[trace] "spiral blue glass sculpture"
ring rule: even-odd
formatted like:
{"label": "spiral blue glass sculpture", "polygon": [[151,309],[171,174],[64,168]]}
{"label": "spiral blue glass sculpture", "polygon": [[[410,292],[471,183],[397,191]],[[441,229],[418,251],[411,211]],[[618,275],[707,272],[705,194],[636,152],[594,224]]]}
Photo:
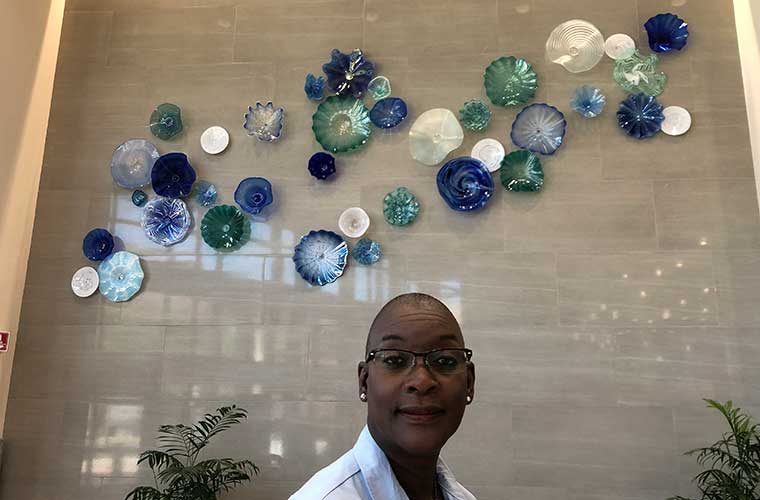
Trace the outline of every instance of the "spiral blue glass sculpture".
{"label": "spiral blue glass sculpture", "polygon": [[566,121],[563,114],[555,107],[544,103],[529,105],[519,112],[512,125],[511,136],[512,141],[520,148],[546,155],[554,154],[562,144],[566,128]]}
{"label": "spiral blue glass sculpture", "polygon": [[662,122],[664,121],[663,108],[658,102],[655,97],[649,96],[643,93],[630,95],[627,99],[620,103],[620,107],[617,113],[618,123],[629,135],[638,139],[643,139],[651,137],[660,131]]}
{"label": "spiral blue glass sculpture", "polygon": [[314,285],[322,286],[336,280],[343,274],[347,261],[348,247],[345,241],[337,234],[331,231],[324,230],[311,231],[300,239],[294,250],[293,260],[297,271],[306,281]]}
{"label": "spiral blue glass sculpture", "polygon": [[644,25],[648,35],[648,42],[651,49],[656,52],[668,52],[674,50],[681,50],[687,43],[689,34],[687,22],[672,13],[661,13],[650,18]]}
{"label": "spiral blue glass sculpture", "polygon": [[482,161],[470,157],[459,157],[446,162],[437,173],[437,184],[439,192],[448,205],[454,210],[463,211],[469,211],[481,209],[489,201],[494,189],[494,183],[490,172]]}
{"label": "spiral blue glass sculpture", "polygon": [[154,164],[151,173],[151,180],[154,191],[157,195],[168,198],[178,198],[188,196],[192,191],[193,184],[196,179],[196,174],[187,157],[184,153],[175,152],[164,155],[158,158]]}
{"label": "spiral blue glass sculpture", "polygon": [[146,236],[149,240],[163,246],[170,246],[183,240],[187,234],[192,223],[192,219],[185,202],[180,199],[158,198],[147,203],[142,214],[141,225]]}
{"label": "spiral blue glass sculpture", "polygon": [[273,194],[271,182],[261,177],[249,177],[240,182],[234,194],[234,199],[243,211],[254,215],[258,214],[267,206],[273,202]]}

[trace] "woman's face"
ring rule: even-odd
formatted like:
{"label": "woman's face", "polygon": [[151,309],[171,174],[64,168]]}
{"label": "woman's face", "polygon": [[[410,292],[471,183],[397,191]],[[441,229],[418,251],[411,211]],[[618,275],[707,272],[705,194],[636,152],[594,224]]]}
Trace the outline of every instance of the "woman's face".
{"label": "woman's face", "polygon": [[[377,442],[386,453],[392,455],[430,456],[437,455],[446,442],[459,427],[467,402],[467,396],[474,397],[474,365],[468,361],[463,369],[451,374],[432,373],[420,355],[412,368],[398,372],[387,369],[377,360],[359,363],[359,390],[367,395],[369,429]],[[368,350],[389,348],[423,352],[435,349],[464,347],[463,337],[456,321],[447,310],[423,309],[404,304],[385,312],[374,324],[368,340]]]}

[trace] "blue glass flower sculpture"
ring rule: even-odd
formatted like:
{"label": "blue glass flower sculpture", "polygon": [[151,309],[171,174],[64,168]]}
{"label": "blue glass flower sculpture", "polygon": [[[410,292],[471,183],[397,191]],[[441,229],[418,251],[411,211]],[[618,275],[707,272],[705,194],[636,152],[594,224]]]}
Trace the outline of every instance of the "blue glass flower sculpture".
{"label": "blue glass flower sculpture", "polygon": [[114,240],[110,232],[105,229],[100,228],[96,228],[87,233],[83,241],[83,253],[90,261],[99,261],[104,259],[110,255],[114,247]]}
{"label": "blue glass flower sculpture", "polygon": [[150,117],[149,127],[153,135],[163,140],[168,140],[182,132],[183,126],[181,115],[181,109],[177,105],[170,103],[163,103],[155,108]]}
{"label": "blue glass flower sculpture", "polygon": [[394,97],[386,97],[376,102],[369,113],[370,120],[376,127],[385,129],[392,128],[400,124],[407,117],[407,108],[406,104],[402,99]]}
{"label": "blue glass flower sculpture", "polygon": [[383,212],[385,220],[391,225],[402,226],[407,225],[414,221],[418,215],[420,210],[420,205],[414,194],[407,188],[402,186],[386,194],[383,200]]}
{"label": "blue glass flower sculpture", "polygon": [[674,50],[681,50],[687,43],[689,34],[687,22],[672,13],[661,13],[650,18],[644,25],[648,35],[648,42],[651,49],[656,52],[668,52]]}
{"label": "blue glass flower sculpture", "polygon": [[304,86],[304,90],[309,100],[320,101],[324,96],[324,89],[326,81],[324,77],[321,76],[317,77],[309,72],[306,77]]}
{"label": "blue glass flower sculpture", "polygon": [[649,96],[643,93],[639,93],[630,96],[621,103],[617,116],[619,125],[630,135],[638,139],[650,138],[660,131],[662,122],[664,121],[663,108],[658,102],[655,97]]}
{"label": "blue glass flower sculpture", "polygon": [[362,51],[359,49],[355,49],[349,54],[343,54],[337,49],[333,49],[331,53],[331,61],[323,65],[323,70],[327,78],[328,87],[337,94],[351,94],[358,99],[367,89],[368,85],[374,74],[374,64],[370,61],[364,58]]}
{"label": "blue glass flower sculpture", "polygon": [[566,128],[566,121],[563,114],[556,107],[541,103],[527,106],[518,113],[512,126],[511,139],[520,148],[546,155],[554,154],[562,144]]}
{"label": "blue glass flower sculpture", "polygon": [[214,184],[202,180],[197,182],[196,182],[193,188],[192,195],[197,203],[204,207],[212,206],[217,200],[217,190]]}
{"label": "blue glass flower sculpture", "polygon": [[147,194],[143,191],[138,189],[133,192],[131,196],[131,200],[134,205],[138,207],[141,207],[147,202],[148,198]]}
{"label": "blue glass flower sculpture", "polygon": [[142,229],[149,240],[163,246],[170,246],[183,240],[187,234],[192,223],[192,219],[185,202],[180,199],[164,198],[158,198],[147,203],[143,211],[141,222]]}
{"label": "blue glass flower sculpture", "polygon": [[317,152],[309,158],[308,169],[311,175],[320,180],[324,180],[326,179],[336,172],[335,162],[335,158],[328,153],[321,152]]}
{"label": "blue glass flower sculpture", "polygon": [[570,105],[572,109],[587,118],[592,118],[601,114],[606,102],[606,98],[602,93],[600,89],[591,86],[585,85],[580,87],[576,90],[574,98],[571,100]]}
{"label": "blue glass flower sculpture", "polygon": [[144,273],[141,267],[139,257],[131,252],[121,251],[113,254],[103,261],[99,266],[97,271],[99,279],[99,290],[101,294],[111,301],[118,302],[126,301],[133,297],[140,289],[144,278]]}
{"label": "blue glass flower sculpture", "polygon": [[501,163],[500,178],[502,184],[507,191],[522,192],[537,192],[543,187],[544,179],[544,173],[539,158],[532,152],[525,150],[520,150],[512,152],[505,156]]}
{"label": "blue glass flower sculpture", "polygon": [[371,265],[377,262],[381,258],[382,253],[380,244],[368,238],[361,238],[355,245],[351,252],[352,257],[361,264],[366,265]]}
{"label": "blue glass flower sculpture", "polygon": [[196,179],[196,174],[187,157],[184,153],[175,152],[166,154],[158,158],[153,166],[151,173],[151,180],[154,191],[157,195],[168,198],[176,198],[188,196],[192,191],[193,184]]}
{"label": "blue glass flower sculpture", "polygon": [[239,208],[229,205],[220,205],[212,208],[207,211],[201,222],[201,232],[202,238],[206,244],[213,248],[223,252],[230,252],[239,249],[249,240],[251,232],[251,225],[250,221]]}
{"label": "blue glass flower sculpture", "polygon": [[305,280],[313,285],[323,286],[334,281],[342,275],[347,262],[348,252],[348,247],[345,241],[337,234],[331,231],[324,230],[310,231],[310,232],[302,237],[294,250],[293,260],[297,271]]}
{"label": "blue glass flower sculpture", "polygon": [[111,174],[116,184],[123,188],[132,189],[139,188],[151,182],[151,171],[155,162],[160,156],[155,145],[143,139],[131,139],[119,145],[115,150],[112,156],[111,163]]}
{"label": "blue glass flower sculpture", "polygon": [[372,131],[370,124],[369,111],[361,100],[348,95],[349,96],[330,96],[320,103],[312,117],[312,130],[316,139],[325,150],[334,153],[343,153],[355,150],[367,143]]}
{"label": "blue glass flower sculpture", "polygon": [[234,194],[234,199],[243,211],[255,215],[259,214],[264,208],[273,202],[273,194],[271,182],[261,177],[249,177],[240,182]]}
{"label": "blue glass flower sculpture", "polygon": [[274,108],[273,103],[269,101],[266,105],[256,102],[255,108],[250,106],[244,116],[244,122],[243,127],[247,130],[248,134],[256,137],[259,141],[266,142],[272,142],[279,139],[282,131],[284,115],[284,110],[282,107]]}
{"label": "blue glass flower sculpture", "polygon": [[480,209],[486,205],[494,190],[494,183],[490,172],[484,163],[477,159],[470,157],[459,157],[446,162],[437,173],[437,184],[440,195],[452,209],[460,211],[471,211]]}

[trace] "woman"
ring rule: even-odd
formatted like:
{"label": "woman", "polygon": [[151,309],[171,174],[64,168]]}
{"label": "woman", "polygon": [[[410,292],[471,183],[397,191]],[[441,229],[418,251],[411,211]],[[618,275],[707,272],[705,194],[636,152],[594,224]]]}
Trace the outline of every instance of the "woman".
{"label": "woman", "polygon": [[459,427],[466,407],[474,398],[475,369],[470,359],[472,352],[464,347],[464,340],[459,324],[445,305],[429,295],[413,293],[398,296],[385,305],[374,319],[368,334],[365,358],[358,366],[359,398],[368,405],[367,423],[353,448],[332,464],[314,475],[290,500],[475,500],[474,496],[458,483],[449,469],[439,457],[440,450]]}

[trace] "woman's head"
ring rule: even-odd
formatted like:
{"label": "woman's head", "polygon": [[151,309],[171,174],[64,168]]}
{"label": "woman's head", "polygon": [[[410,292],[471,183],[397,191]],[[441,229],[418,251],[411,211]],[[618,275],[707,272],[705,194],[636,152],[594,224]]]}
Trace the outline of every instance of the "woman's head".
{"label": "woman's head", "polygon": [[[365,394],[368,405],[368,425],[373,436],[386,453],[425,456],[436,455],[459,426],[466,406],[474,396],[475,373],[458,322],[443,303],[429,295],[413,293],[399,296],[387,303],[376,316],[368,334],[365,357],[358,368],[360,394]],[[434,351],[426,356],[409,354],[407,350],[417,354]]]}

